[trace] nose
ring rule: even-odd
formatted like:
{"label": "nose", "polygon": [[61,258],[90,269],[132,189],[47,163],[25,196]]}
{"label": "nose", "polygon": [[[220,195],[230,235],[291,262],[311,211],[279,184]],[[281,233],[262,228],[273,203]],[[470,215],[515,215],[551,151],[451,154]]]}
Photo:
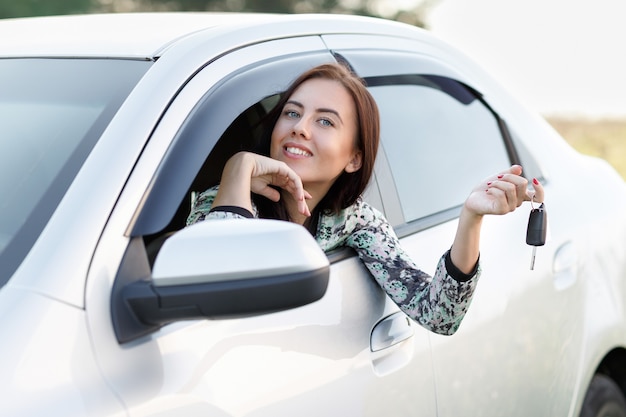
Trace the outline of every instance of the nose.
{"label": "nose", "polygon": [[308,140],[310,136],[309,135],[309,127],[308,125],[309,123],[306,118],[302,117],[298,119],[298,121],[293,125],[292,129],[292,133],[291,133],[293,137],[300,137]]}

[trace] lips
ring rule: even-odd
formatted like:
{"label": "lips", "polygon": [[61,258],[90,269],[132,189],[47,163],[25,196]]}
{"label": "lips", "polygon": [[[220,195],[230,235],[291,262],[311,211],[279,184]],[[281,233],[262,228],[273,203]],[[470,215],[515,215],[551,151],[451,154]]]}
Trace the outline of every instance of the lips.
{"label": "lips", "polygon": [[313,156],[312,152],[305,148],[300,146],[291,145],[287,145],[283,147],[284,152],[290,155],[300,157],[309,157]]}

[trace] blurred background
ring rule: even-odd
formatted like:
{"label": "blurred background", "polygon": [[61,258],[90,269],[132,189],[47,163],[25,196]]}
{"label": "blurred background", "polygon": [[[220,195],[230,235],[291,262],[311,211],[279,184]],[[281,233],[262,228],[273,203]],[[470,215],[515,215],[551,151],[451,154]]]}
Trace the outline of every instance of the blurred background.
{"label": "blurred background", "polygon": [[8,18],[81,13],[206,10],[211,11],[299,13],[344,13],[374,16],[400,21],[425,28],[464,51],[484,67],[503,85],[529,107],[541,114],[579,151],[606,159],[626,178],[626,58],[623,43],[626,38],[626,1],[621,0],[119,0],[0,0],[0,18]]}

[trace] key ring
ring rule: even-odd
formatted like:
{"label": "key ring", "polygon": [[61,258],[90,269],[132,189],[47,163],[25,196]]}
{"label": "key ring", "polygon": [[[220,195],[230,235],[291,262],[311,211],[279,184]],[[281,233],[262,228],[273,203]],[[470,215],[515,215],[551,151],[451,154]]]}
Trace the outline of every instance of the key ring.
{"label": "key ring", "polygon": [[535,197],[534,193],[530,201],[531,207],[531,211],[538,210],[543,210],[544,208],[544,203],[540,203],[538,207],[536,209],[534,204],[533,204]]}

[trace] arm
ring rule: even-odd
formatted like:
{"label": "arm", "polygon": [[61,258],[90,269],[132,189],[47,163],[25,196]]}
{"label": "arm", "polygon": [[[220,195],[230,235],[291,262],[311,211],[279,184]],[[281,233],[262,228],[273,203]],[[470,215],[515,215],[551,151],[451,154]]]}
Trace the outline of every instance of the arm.
{"label": "arm", "polygon": [[[357,250],[359,256],[379,284],[405,313],[427,329],[437,333],[449,335],[455,333],[468,309],[481,271],[478,263],[480,232],[483,216],[487,214],[503,214],[513,211],[524,202],[534,197],[537,202],[543,201],[543,188],[537,181],[533,181],[534,192],[527,192],[527,181],[521,176],[521,167],[513,166],[507,170],[487,180],[475,188],[466,201],[462,210],[456,235],[451,249],[442,256],[432,277],[419,269],[401,247],[391,227],[380,213],[366,205],[344,219],[336,220],[334,226],[320,229],[321,235],[327,237],[345,235],[347,245]],[[343,224],[347,225],[342,228],[336,225]]]}
{"label": "arm", "polygon": [[241,152],[236,154],[228,160],[223,170],[220,182],[220,186],[212,204],[213,207],[228,206],[234,206],[243,208],[252,212],[252,202],[250,197],[252,173],[254,169],[254,159],[244,152]]}
{"label": "arm", "polygon": [[326,251],[345,245],[354,249],[375,280],[403,312],[425,328],[436,333],[449,335],[456,332],[469,306],[481,270],[477,264],[471,274],[465,274],[452,264],[449,251],[442,256],[432,277],[420,269],[403,249],[392,228],[381,213],[366,203],[360,202],[345,210],[339,216],[322,216],[317,236],[318,243]]}
{"label": "arm", "polygon": [[479,254],[479,248],[480,232],[483,216],[489,214],[502,215],[513,211],[525,201],[530,201],[533,197],[536,202],[542,202],[544,197],[544,190],[540,183],[535,179],[533,183],[534,192],[528,192],[527,187],[527,180],[521,176],[522,168],[517,164],[507,170],[486,180],[474,189],[464,204],[459,220],[457,232],[451,250],[451,260],[458,269],[465,273],[469,273],[476,265]]}

